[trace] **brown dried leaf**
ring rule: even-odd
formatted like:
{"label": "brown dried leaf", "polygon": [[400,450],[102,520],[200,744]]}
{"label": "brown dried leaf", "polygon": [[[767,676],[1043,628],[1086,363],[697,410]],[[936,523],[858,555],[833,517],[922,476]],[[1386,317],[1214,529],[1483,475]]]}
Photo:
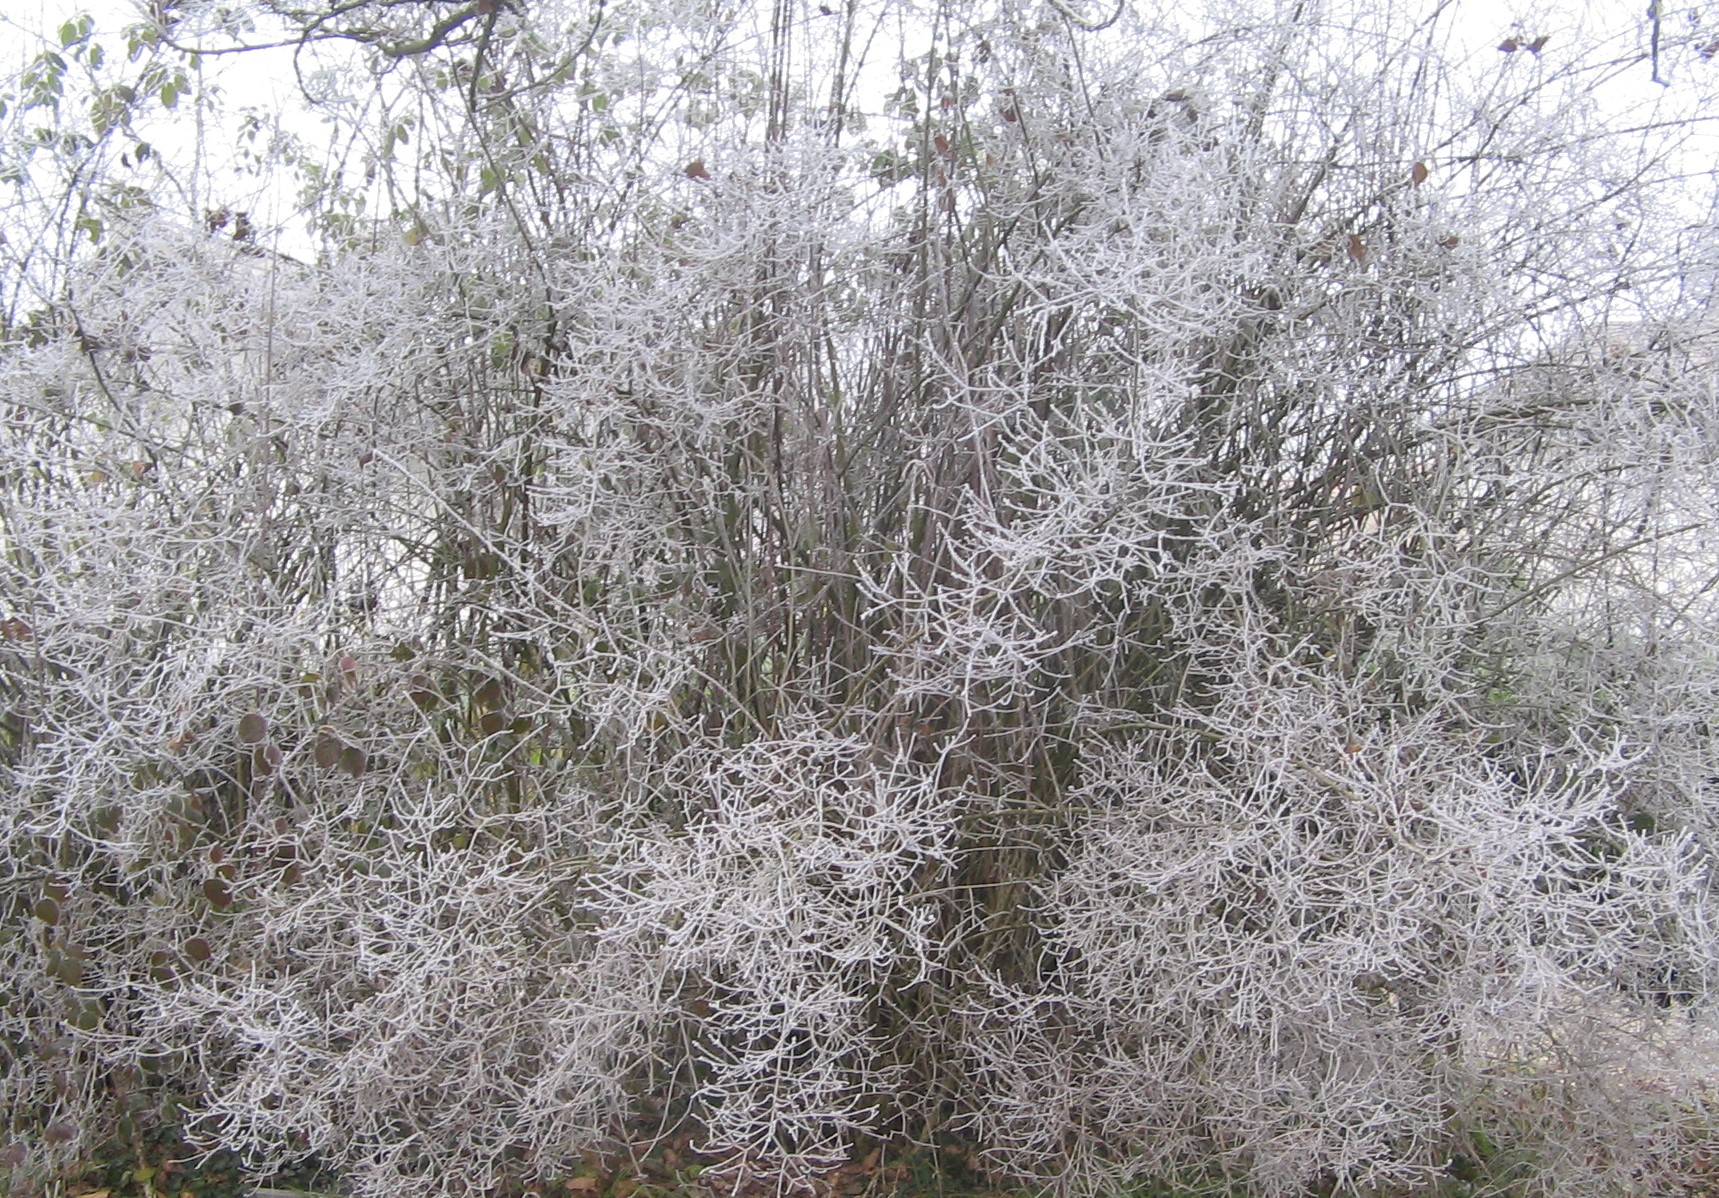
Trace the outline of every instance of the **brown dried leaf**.
{"label": "brown dried leaf", "polygon": [[338,763],[341,770],[354,778],[362,777],[367,767],[367,755],[361,747],[353,745],[347,745],[340,751]]}
{"label": "brown dried leaf", "polygon": [[79,1131],[78,1126],[69,1119],[60,1119],[52,1122],[44,1129],[43,1136],[47,1143],[54,1144],[60,1144],[67,1143],[77,1138]]}
{"label": "brown dried leaf", "polygon": [[687,165],[683,170],[687,177],[698,180],[708,180],[711,176],[702,159],[696,159]]}
{"label": "brown dried leaf", "polygon": [[440,704],[441,698],[428,674],[419,672],[411,675],[408,680],[408,695],[412,702],[422,710],[428,711]]}
{"label": "brown dried leaf", "polygon": [[1367,257],[1367,248],[1361,238],[1355,234],[1351,234],[1348,238],[1346,248],[1347,255],[1353,262],[1362,263]]}
{"label": "brown dried leaf", "polygon": [[1425,163],[1418,160],[1411,169],[1411,179],[1414,186],[1418,187],[1425,183],[1429,175],[1428,169]]}
{"label": "brown dried leaf", "polygon": [[341,751],[345,745],[333,728],[325,726],[319,730],[319,734],[313,748],[313,759],[318,767],[324,769],[333,769],[339,764]]}

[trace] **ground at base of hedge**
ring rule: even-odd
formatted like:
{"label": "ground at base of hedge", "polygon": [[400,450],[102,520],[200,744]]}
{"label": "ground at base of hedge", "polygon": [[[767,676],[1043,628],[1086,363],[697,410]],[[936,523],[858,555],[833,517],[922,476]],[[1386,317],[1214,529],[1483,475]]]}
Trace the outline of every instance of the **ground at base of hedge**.
{"label": "ground at base of hedge", "polygon": [[[771,1179],[726,1169],[720,1160],[693,1152],[683,1139],[652,1144],[648,1152],[607,1156],[590,1153],[571,1175],[544,1179],[473,1198],[1038,1198],[1038,1192],[1004,1183],[986,1173],[975,1152],[960,1145],[936,1152],[921,1148],[890,1151],[880,1144],[867,1147],[851,1161],[798,1186],[783,1188]],[[338,1180],[311,1169],[263,1180],[247,1173],[238,1158],[229,1152],[204,1153],[162,1134],[147,1142],[112,1148],[62,1181],[14,1198],[340,1198]],[[1484,1162],[1457,1160],[1441,1183],[1421,1191],[1375,1198],[1506,1198],[1519,1187],[1490,1173]],[[1247,1198],[1246,1193],[1220,1184],[1169,1181],[1132,1186],[1118,1198]],[[1719,1198],[1719,1145],[1695,1147],[1698,1181],[1689,1188],[1654,1198]],[[1329,1194],[1311,1190],[1307,1198],[1329,1198]]]}

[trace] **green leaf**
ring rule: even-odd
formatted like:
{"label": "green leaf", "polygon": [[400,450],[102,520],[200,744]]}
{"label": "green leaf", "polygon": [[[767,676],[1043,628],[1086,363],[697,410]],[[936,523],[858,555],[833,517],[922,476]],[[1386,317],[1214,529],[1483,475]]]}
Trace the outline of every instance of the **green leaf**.
{"label": "green leaf", "polygon": [[131,26],[126,32],[128,61],[136,62],[146,50],[154,47],[159,42],[159,33],[151,26]]}

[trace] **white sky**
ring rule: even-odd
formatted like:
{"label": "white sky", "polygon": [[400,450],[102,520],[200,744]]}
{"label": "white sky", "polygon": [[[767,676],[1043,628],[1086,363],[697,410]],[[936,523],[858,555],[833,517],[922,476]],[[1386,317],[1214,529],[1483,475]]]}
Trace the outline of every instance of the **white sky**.
{"label": "white sky", "polygon": [[[1584,3],[1579,0],[1447,0],[1452,55],[1470,59],[1480,71],[1496,69],[1502,58],[1496,46],[1505,35],[1549,33],[1548,56],[1561,46],[1607,39],[1619,56],[1645,50],[1649,27],[1641,4],[1624,0]],[[212,179],[220,194],[211,204],[247,207],[262,228],[287,226],[289,242],[298,225],[293,218],[294,197],[277,184],[270,188],[243,178],[219,157],[233,136],[199,126],[198,106],[184,101],[174,113],[147,122],[139,131],[170,161],[189,166],[200,145],[207,147],[202,169],[176,172],[199,188]],[[204,59],[202,84],[219,90],[223,113],[257,108],[312,146],[326,144],[328,135],[318,119],[303,111],[288,49]],[[0,68],[10,77],[42,49],[59,48],[55,30],[69,18],[88,12],[111,45],[122,28],[144,18],[139,0],[5,0],[0,16]],[[1705,65],[1712,78],[1679,79],[1678,70],[1690,75],[1698,66],[1686,55],[1665,64],[1671,88],[1652,83],[1646,63],[1620,74],[1593,100],[1621,126],[1632,126],[1673,114],[1687,116],[1697,110],[1695,92],[1719,82],[1719,59]],[[1709,175],[1719,158],[1719,138],[1701,133],[1687,157],[1692,175]],[[1708,179],[1691,188],[1691,206],[1705,216],[1712,196]],[[1668,35],[1687,30],[1688,13],[1666,4]],[[1435,0],[1420,0],[1409,7],[1431,13]],[[192,210],[206,206],[202,197],[188,196]],[[283,243],[277,248],[300,253],[309,248]]]}

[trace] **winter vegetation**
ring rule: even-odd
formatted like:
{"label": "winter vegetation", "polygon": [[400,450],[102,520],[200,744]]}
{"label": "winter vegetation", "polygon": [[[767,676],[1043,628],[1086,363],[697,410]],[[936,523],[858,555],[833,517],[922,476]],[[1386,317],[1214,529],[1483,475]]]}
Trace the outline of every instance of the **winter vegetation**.
{"label": "winter vegetation", "polygon": [[[1678,1193],[1718,1133],[1711,1078],[1689,1064],[1646,1080],[1628,1061],[1719,1001],[1719,353],[1710,162],[1699,118],[1719,12],[1661,4],[1617,41],[1564,17],[1329,0],[1223,6],[890,0],[181,2],[112,29],[72,19],[4,95],[0,417],[0,1189],[37,1194],[102,1145],[166,1124],[268,1176],[314,1159],[362,1198],[477,1193],[566,1173],[582,1156],[685,1132],[725,1175],[805,1184],[868,1144],[958,1146],[998,1177],[1084,1195],[1171,1184],[1261,1194],[1449,1192],[1478,1161],[1521,1194]],[[326,148],[224,108],[200,73],[240,46],[286,43]],[[150,144],[165,107],[246,139],[179,158]],[[260,179],[300,200],[280,229],[230,199]],[[1665,78],[1639,121],[1600,106],[1604,87]]]}

